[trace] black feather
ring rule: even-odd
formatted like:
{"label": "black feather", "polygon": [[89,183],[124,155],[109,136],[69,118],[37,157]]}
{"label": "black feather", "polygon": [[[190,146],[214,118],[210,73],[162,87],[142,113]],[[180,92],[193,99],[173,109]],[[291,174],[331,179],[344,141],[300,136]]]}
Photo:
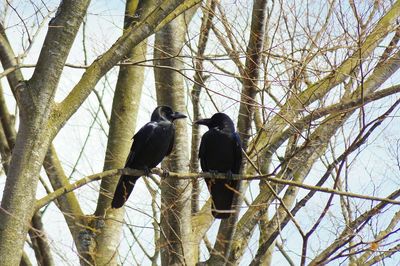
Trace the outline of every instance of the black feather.
{"label": "black feather", "polygon": [[[239,136],[235,130],[232,120],[225,113],[216,113],[209,119],[201,119],[195,123],[208,126],[209,130],[203,135],[199,150],[199,155],[201,166],[203,172],[213,172],[239,174],[242,158],[241,144]],[[210,192],[213,203],[212,209],[212,213],[215,218],[226,219],[235,211],[232,205],[234,197],[237,193],[239,181],[235,180],[229,180],[229,176],[227,179],[218,179],[206,178],[205,181]]]}
{"label": "black feather", "polygon": [[[164,157],[170,154],[174,143],[175,128],[173,121],[180,118],[185,118],[186,116],[177,112],[173,112],[171,108],[167,106],[159,106],[152,112],[151,121],[144,125],[134,136],[130,152],[126,161],[125,167],[135,169],[147,171],[157,166],[162,161]],[[114,208],[118,208],[122,207],[129,197],[133,189],[136,182],[140,176],[134,176],[122,175],[118,182],[111,205]]]}

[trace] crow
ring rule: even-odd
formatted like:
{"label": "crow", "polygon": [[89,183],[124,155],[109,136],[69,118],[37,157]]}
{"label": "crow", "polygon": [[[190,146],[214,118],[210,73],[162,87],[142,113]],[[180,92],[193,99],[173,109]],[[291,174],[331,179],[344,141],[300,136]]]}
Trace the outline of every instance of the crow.
{"label": "crow", "polygon": [[228,175],[228,179],[219,179],[205,178],[209,192],[210,192],[213,204],[212,209],[212,214],[215,218],[222,219],[226,219],[235,211],[232,207],[233,199],[238,187],[239,181],[229,179],[232,174],[238,174],[240,170],[242,158],[241,143],[239,135],[235,130],[233,122],[230,117],[223,113],[216,113],[211,118],[198,120],[194,123],[201,125],[206,125],[209,129],[202,137],[199,150],[199,155],[201,166],[203,172],[210,172],[225,173]]}
{"label": "crow", "polygon": [[[168,106],[158,106],[153,112],[151,116],[151,121],[144,125],[133,137],[133,141],[130,152],[124,166],[133,169],[143,170],[147,173],[150,173],[151,168],[155,167],[162,161],[164,157],[170,154],[173,148],[175,132],[175,127],[173,123],[175,119],[187,118],[183,113],[175,112]],[[126,202],[134,187],[135,183],[140,176],[121,175],[117,186],[114,195],[111,205],[114,208],[120,208]]]}

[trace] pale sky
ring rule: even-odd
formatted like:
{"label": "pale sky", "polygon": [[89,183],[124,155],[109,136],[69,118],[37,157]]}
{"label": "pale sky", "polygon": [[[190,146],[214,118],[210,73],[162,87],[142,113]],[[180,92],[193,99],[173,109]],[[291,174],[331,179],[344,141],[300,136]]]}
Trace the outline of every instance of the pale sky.
{"label": "pale sky", "polygon": [[[93,92],[82,107],[68,122],[56,138],[54,143],[67,175],[71,174],[78,158],[80,157],[73,175],[71,181],[102,171],[107,140],[106,134],[108,130],[103,114],[99,110],[96,98]],[[400,185],[399,169],[393,167],[397,158],[389,152],[399,145],[398,109],[394,118],[389,119],[375,132],[366,145],[362,147],[362,153],[358,155],[356,163],[347,174],[351,176],[351,193],[372,194],[383,197]],[[87,56],[89,64],[113,44],[121,34],[121,30],[125,3],[121,1],[99,1],[92,1],[87,18],[86,39]],[[63,217],[52,203],[44,215],[45,228],[48,232],[57,265],[78,265],[79,261],[70,234]],[[151,217],[143,212],[151,213],[150,198],[142,180],[137,184],[128,204],[127,222],[143,241],[145,245],[153,246]],[[214,95],[219,108],[234,118],[237,114],[239,105],[235,100],[239,99],[240,84],[235,79],[222,76],[212,77],[209,84],[210,89],[218,91],[222,96]],[[335,197],[334,205],[320,227],[319,234],[311,239],[310,246],[317,249],[326,241],[336,237],[336,232],[332,231],[341,221],[338,197]],[[138,129],[149,120],[151,112],[156,105],[155,101],[154,80],[151,68],[146,68],[146,78],[142,99],[142,105],[137,124]],[[327,194],[319,194],[296,217],[305,230],[318,216],[320,210],[325,206]],[[5,19],[8,36],[16,52],[22,54],[21,35],[24,27],[15,13],[10,10]],[[301,238],[294,226],[290,224],[283,231],[283,239],[285,247],[296,263],[300,262],[301,246]],[[95,182],[75,191],[86,214],[93,213],[96,203],[99,182]],[[61,100],[73,87],[80,78],[84,71],[66,67],[57,92],[56,100]],[[113,68],[107,76],[107,80],[102,79],[95,88],[100,94],[104,94],[104,104],[110,114],[112,99],[112,94],[117,76],[117,68]],[[47,29],[48,18],[36,38],[23,64],[35,64]],[[26,1],[10,1],[15,8],[25,11],[19,15],[28,20],[27,28],[36,23],[33,6]],[[83,65],[84,57],[82,50],[82,29],[80,31],[67,62],[76,65]],[[246,266],[255,254],[258,243],[258,232],[255,232],[241,264]],[[124,265],[136,265],[142,261],[133,262],[128,250],[133,241],[131,235],[121,241],[121,255],[129,257]],[[374,118],[382,113],[397,97],[392,97],[384,102],[378,102],[370,105]],[[323,165],[319,163],[312,171],[306,182],[312,186],[325,170]],[[6,79],[1,79],[11,112],[15,109],[15,103],[7,85]],[[351,200],[362,210],[370,207],[371,201]],[[250,190],[247,195],[250,199],[259,192],[257,182],[253,182]],[[273,265],[286,265],[280,253],[276,251]],[[385,224],[389,221],[382,216],[370,226],[380,228],[380,224]],[[215,222],[209,235],[211,241],[215,240],[215,234],[220,222]],[[399,75],[395,75],[392,79],[385,83],[384,87],[396,84],[400,81]],[[145,259],[136,243],[132,249],[138,259]],[[205,105],[205,115],[210,115],[215,111],[209,101]],[[347,124],[344,131],[351,130],[357,117],[355,115]],[[59,1],[46,1],[47,6],[51,11],[58,5]],[[33,68],[27,68],[22,70],[27,80],[30,76]],[[215,53],[221,48],[211,44],[207,52]],[[199,14],[194,19],[192,26],[195,31],[199,25]],[[208,194],[203,183],[202,204],[207,199]],[[400,258],[400,254],[384,265],[398,265],[395,260]],[[38,199],[45,194],[42,188],[39,184]],[[386,211],[391,214],[400,208],[396,206]],[[343,139],[338,137],[338,147],[343,147]],[[4,185],[5,180],[3,177],[0,181],[0,192]],[[299,195],[298,200],[309,191],[302,190]],[[26,248],[32,258],[34,257],[31,248]],[[149,54],[152,53],[152,37],[150,41]],[[191,81],[185,80],[189,90],[191,85]],[[189,33],[189,37],[195,39],[197,35]],[[97,112],[98,117],[95,123],[93,117]],[[227,100],[223,95],[227,95],[233,98]],[[337,260],[330,265],[339,265]],[[202,259],[206,258],[207,254],[202,254]],[[27,45],[26,35],[23,44]],[[239,13],[249,12],[242,9]],[[84,144],[85,148],[81,154],[81,149]],[[42,10],[43,14],[47,14],[47,10]],[[274,210],[274,204],[269,207]],[[128,230],[123,233],[129,235]],[[240,0],[238,4],[244,4]],[[243,27],[243,31],[249,30]],[[208,100],[204,95],[204,101]],[[312,254],[311,248],[308,254]],[[340,154],[340,149],[336,154]]]}

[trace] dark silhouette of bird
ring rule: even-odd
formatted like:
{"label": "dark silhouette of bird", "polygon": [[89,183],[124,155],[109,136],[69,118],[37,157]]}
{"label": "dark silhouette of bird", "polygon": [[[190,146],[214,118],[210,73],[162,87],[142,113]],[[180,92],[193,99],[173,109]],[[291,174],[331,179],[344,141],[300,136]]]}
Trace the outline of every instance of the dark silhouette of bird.
{"label": "dark silhouette of bird", "polygon": [[[175,132],[174,120],[186,117],[183,113],[175,112],[168,106],[158,106],[153,112],[151,116],[151,121],[144,125],[134,136],[130,152],[126,161],[125,167],[142,170],[149,174],[151,169],[155,167],[162,161],[164,157],[170,154],[173,148]],[[114,208],[120,208],[126,202],[134,187],[135,183],[140,176],[136,176],[122,175],[118,182],[111,205]]]}
{"label": "dark silhouette of bird", "polygon": [[211,118],[198,120],[195,124],[206,125],[209,129],[202,137],[199,151],[199,155],[201,166],[203,172],[210,172],[227,173],[228,179],[219,179],[205,178],[213,203],[212,210],[212,215],[216,218],[223,219],[227,218],[235,211],[232,205],[234,197],[237,191],[239,181],[228,178],[233,174],[239,174],[242,158],[241,143],[239,135],[236,131],[232,120],[225,113],[216,113]]}

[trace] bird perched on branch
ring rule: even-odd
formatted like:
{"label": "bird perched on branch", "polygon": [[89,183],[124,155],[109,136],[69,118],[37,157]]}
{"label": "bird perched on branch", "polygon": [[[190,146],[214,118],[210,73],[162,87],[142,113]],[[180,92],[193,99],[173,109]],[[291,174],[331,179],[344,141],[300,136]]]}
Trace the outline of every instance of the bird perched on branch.
{"label": "bird perched on branch", "polygon": [[[144,125],[134,136],[130,152],[126,161],[125,167],[141,170],[150,173],[151,168],[155,167],[162,161],[164,157],[170,154],[173,148],[175,132],[175,127],[173,123],[175,119],[187,118],[183,113],[175,112],[168,106],[158,106],[153,112],[151,116],[151,121]],[[135,183],[140,176],[136,176],[122,175],[118,182],[111,205],[114,208],[120,208],[126,202],[134,187]]]}
{"label": "bird perched on branch", "polygon": [[239,135],[235,130],[233,122],[230,117],[223,113],[216,113],[211,118],[198,120],[196,124],[207,126],[209,130],[202,137],[199,151],[199,155],[201,166],[203,172],[210,172],[227,173],[228,179],[219,179],[205,178],[213,202],[212,211],[212,215],[216,218],[223,219],[227,218],[235,211],[232,205],[234,196],[237,192],[239,181],[228,178],[233,174],[239,174],[242,158],[241,143]]}

